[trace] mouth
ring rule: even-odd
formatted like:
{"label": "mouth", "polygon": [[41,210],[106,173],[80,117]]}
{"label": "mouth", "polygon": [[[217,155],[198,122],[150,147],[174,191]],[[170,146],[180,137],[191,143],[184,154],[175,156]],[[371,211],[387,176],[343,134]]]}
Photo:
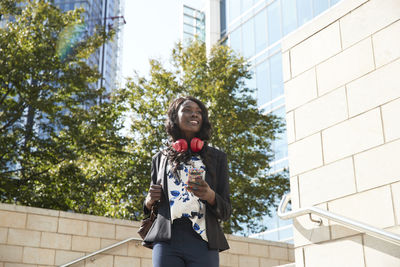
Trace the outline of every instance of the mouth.
{"label": "mouth", "polygon": [[190,123],[190,124],[195,126],[199,125],[199,121],[193,120],[192,120],[188,122]]}

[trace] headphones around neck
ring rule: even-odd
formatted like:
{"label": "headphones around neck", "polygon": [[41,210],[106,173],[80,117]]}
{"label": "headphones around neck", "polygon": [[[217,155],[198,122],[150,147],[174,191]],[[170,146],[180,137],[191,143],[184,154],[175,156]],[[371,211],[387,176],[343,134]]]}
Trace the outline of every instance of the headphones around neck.
{"label": "headphones around neck", "polygon": [[[191,140],[190,145],[190,149],[191,151],[196,153],[201,151],[205,142],[196,137],[192,139]],[[172,146],[176,151],[180,153],[188,150],[188,144],[186,140],[184,139],[179,139],[173,143]]]}

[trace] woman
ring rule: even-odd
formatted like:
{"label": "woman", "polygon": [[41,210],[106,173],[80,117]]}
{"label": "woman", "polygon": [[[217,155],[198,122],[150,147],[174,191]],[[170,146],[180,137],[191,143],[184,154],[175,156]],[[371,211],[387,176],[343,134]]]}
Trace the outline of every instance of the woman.
{"label": "woman", "polygon": [[182,267],[219,267],[219,252],[230,248],[220,226],[220,221],[225,221],[230,217],[231,211],[226,153],[207,145],[211,135],[211,127],[208,117],[208,112],[204,104],[196,98],[190,97],[181,97],[174,100],[169,107],[166,129],[172,145],[165,150],[153,156],[151,173],[152,179],[149,191],[144,203],[144,214],[149,214],[152,206],[158,202],[158,216],[144,240],[145,244],[153,247],[153,267],[165,266]]}

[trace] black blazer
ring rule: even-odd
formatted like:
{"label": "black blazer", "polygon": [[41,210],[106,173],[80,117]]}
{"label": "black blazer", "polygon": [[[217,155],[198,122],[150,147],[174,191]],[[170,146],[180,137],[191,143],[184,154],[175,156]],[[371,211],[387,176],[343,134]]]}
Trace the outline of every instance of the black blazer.
{"label": "black blazer", "polygon": [[[209,249],[216,249],[220,251],[230,249],[220,225],[221,221],[228,220],[231,214],[231,207],[229,189],[229,183],[227,163],[227,158],[225,153],[213,147],[207,147],[207,152],[209,157],[208,166],[206,166],[206,173],[205,180],[208,184],[216,193],[216,202],[213,207],[206,202],[206,231]],[[153,224],[144,240],[144,246],[151,247],[153,242],[160,241],[167,241],[171,239],[171,221],[170,208],[169,204],[166,171],[167,157],[159,152],[152,157],[151,178],[151,184],[161,184],[163,189],[164,194],[160,201],[158,208],[158,215],[156,220]],[[144,213],[149,214],[150,212],[145,205],[143,205]]]}

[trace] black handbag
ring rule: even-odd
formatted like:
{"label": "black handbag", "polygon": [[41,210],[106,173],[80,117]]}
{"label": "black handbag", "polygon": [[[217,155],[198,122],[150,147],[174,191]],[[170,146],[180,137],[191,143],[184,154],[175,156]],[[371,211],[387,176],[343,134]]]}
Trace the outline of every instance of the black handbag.
{"label": "black handbag", "polygon": [[158,206],[158,202],[157,202],[152,206],[150,216],[142,220],[141,219],[141,223],[138,233],[141,237],[144,240],[152,225],[156,219],[157,218]]}

